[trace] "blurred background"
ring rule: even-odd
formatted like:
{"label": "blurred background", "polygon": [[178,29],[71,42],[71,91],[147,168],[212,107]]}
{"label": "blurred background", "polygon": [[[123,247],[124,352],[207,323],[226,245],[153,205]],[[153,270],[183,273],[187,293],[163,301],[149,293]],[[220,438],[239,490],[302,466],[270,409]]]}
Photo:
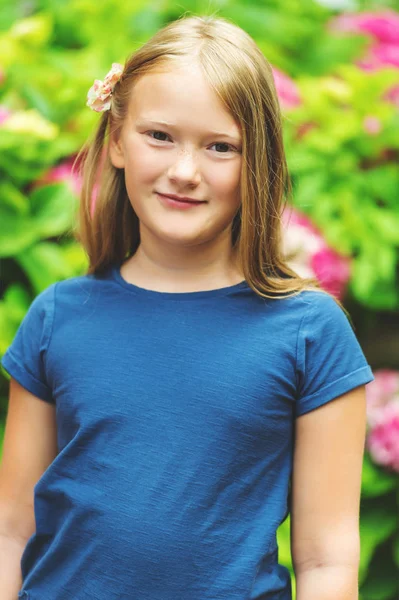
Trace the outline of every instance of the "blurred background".
{"label": "blurred background", "polygon": [[[272,65],[283,114],[285,144],[294,195],[285,214],[284,251],[293,268],[302,275],[316,276],[324,288],[338,297],[351,314],[357,336],[376,378],[367,388],[368,426],[362,479],[361,524],[360,600],[398,600],[399,594],[399,109],[399,4],[393,1],[327,0],[184,0],[178,3],[168,0],[124,0],[38,0],[22,1],[0,0],[0,355],[4,354],[34,297],[53,282],[85,273],[86,257],[70,233],[75,218],[81,183],[71,164],[100,117],[86,106],[86,95],[95,79],[103,79],[114,61],[124,63],[127,56],[166,23],[184,14],[216,14],[227,18],[249,32]],[[295,582],[289,551],[289,518],[279,529],[279,560],[291,570],[295,595]],[[8,374],[0,370],[0,452],[8,397]]]}

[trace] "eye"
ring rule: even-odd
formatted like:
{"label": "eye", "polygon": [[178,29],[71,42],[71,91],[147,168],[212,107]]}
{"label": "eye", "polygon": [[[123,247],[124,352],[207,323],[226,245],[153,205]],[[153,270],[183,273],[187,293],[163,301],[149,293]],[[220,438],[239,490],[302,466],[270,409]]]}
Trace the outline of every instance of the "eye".
{"label": "eye", "polygon": [[222,142],[218,142],[212,145],[215,146],[223,148],[221,152],[218,151],[217,153],[226,153],[230,151],[235,152],[239,151],[236,148],[230,144]]}
{"label": "eye", "polygon": [[161,136],[165,136],[167,138],[169,137],[166,133],[158,130],[153,130],[147,132],[149,136],[153,139],[157,141],[167,141],[164,139],[160,139],[160,137],[153,137],[153,135],[152,134]]}

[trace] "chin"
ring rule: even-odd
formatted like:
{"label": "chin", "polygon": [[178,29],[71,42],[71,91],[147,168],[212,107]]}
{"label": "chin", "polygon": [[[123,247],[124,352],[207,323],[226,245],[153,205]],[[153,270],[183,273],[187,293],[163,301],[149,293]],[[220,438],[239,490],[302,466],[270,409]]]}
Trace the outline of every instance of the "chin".
{"label": "chin", "polygon": [[193,246],[205,243],[210,240],[205,240],[200,237],[202,236],[189,236],[185,235],[185,236],[179,235],[181,236],[163,236],[161,240],[171,245],[185,247],[189,246]]}
{"label": "chin", "polygon": [[155,239],[159,239],[159,241],[173,245],[180,246],[189,246],[201,244],[206,243],[211,241],[209,235],[205,235],[204,232],[198,231],[191,231],[193,232],[185,231],[167,231],[163,230],[163,231],[158,230],[152,232]]}

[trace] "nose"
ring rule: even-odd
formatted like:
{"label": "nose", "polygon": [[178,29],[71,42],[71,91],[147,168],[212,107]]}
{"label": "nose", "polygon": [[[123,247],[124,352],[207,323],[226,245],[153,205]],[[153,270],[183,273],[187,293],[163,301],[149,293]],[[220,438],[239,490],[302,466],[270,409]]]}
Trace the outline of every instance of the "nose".
{"label": "nose", "polygon": [[183,150],[178,155],[174,162],[170,167],[168,171],[168,175],[171,181],[181,185],[198,185],[201,180],[200,172],[197,160],[194,152]]}

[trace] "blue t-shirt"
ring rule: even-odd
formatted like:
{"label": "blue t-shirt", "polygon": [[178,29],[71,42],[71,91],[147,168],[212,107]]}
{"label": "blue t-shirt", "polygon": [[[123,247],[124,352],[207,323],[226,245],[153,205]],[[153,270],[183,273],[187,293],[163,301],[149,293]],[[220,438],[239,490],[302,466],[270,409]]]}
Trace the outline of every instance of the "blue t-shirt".
{"label": "blue t-shirt", "polygon": [[21,562],[23,585],[19,597],[31,600],[206,600],[292,599],[289,569],[279,564],[276,531],[288,514],[294,439],[294,419],[373,379],[373,375],[348,320],[334,300],[324,292],[305,291],[293,298],[262,299],[244,282],[220,289],[183,293],[167,293],[143,289],[123,280],[119,264],[101,276],[74,277],[50,286],[34,300],[1,364],[25,388],[46,402],[55,403],[59,453],[35,486],[36,531],[28,541]]}

